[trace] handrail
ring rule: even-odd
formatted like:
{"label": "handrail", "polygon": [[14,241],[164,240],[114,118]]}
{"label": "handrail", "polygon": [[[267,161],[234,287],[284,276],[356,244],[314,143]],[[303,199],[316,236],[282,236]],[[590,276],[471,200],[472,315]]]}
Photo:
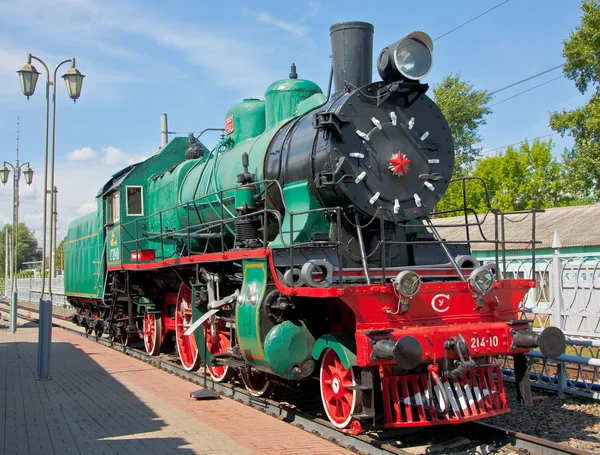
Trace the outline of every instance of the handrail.
{"label": "handrail", "polygon": [[[295,250],[310,246],[318,246],[334,249],[337,254],[338,269],[341,277],[344,257],[353,257],[348,246],[341,242],[341,228],[342,216],[349,218],[343,207],[321,207],[293,212],[284,200],[282,184],[277,180],[265,179],[253,183],[261,193],[277,192],[281,203],[281,210],[265,207],[250,213],[229,216],[230,211],[225,205],[225,201],[230,201],[237,187],[220,189],[203,195],[190,201],[172,206],[121,224],[122,232],[121,245],[124,250],[132,251],[130,245],[134,244],[137,252],[141,241],[160,241],[160,255],[165,260],[165,239],[176,240],[174,253],[180,257],[196,254],[192,249],[196,245],[203,245],[191,241],[195,239],[206,240],[203,251],[224,252],[230,248],[229,232],[235,234],[235,229],[231,225],[237,221],[249,218],[261,218],[263,222],[262,236],[258,238],[265,247],[269,241],[267,225],[275,222],[278,241],[283,249],[289,249],[290,266],[293,267]],[[379,216],[380,240],[376,243],[372,252],[364,255],[369,259],[379,250],[379,259],[382,272],[382,282],[387,282],[386,269],[386,249],[392,245],[440,245],[444,250],[449,261],[462,280],[466,279],[463,275],[447,245],[465,245],[465,240],[445,240],[436,230],[444,228],[465,228],[467,232],[467,242],[469,246],[477,244],[494,244],[495,262],[499,264],[500,246],[504,258],[507,245],[521,245],[530,246],[534,251],[536,244],[542,243],[535,239],[535,233],[530,241],[513,241],[504,239],[504,214],[494,209],[488,203],[488,208],[484,214],[479,214],[469,207],[438,212],[436,215],[459,212],[465,214],[465,220],[461,222],[432,222],[416,225],[393,221],[398,226],[405,229],[429,232],[434,238],[411,240],[397,240],[387,239],[385,235],[385,217]],[[335,217],[336,231],[336,240],[295,240],[294,217],[320,212],[330,220]],[[388,218],[396,218],[389,210],[379,207],[371,218],[365,223],[356,227],[363,229],[371,225],[382,212],[388,213]],[[164,224],[165,219],[182,219],[186,218],[186,227],[167,229]],[[494,240],[485,235],[483,227],[489,216],[494,216]],[[215,215],[214,219],[203,221],[200,215],[205,206]],[[476,227],[482,239],[473,238],[469,233],[470,227]],[[534,214],[542,211],[533,209],[528,211],[508,212],[508,214]],[[145,223],[151,220],[157,220],[159,225],[158,231]],[[284,219],[289,227],[289,238],[283,235]],[[221,201],[219,214],[213,204],[213,200]],[[133,233],[131,227],[135,224],[135,238],[127,240]],[[219,239],[220,246],[209,239]],[[192,211],[196,214],[197,223],[192,217]],[[463,178],[458,180],[465,182],[471,178]],[[532,227],[536,227],[534,219]]]}

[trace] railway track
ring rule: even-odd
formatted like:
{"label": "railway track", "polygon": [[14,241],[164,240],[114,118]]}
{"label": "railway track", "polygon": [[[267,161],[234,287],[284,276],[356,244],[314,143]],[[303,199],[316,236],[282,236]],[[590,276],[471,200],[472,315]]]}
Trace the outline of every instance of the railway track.
{"label": "railway track", "polygon": [[[154,357],[135,347],[126,347],[92,335],[88,335],[78,326],[68,327],[63,319],[59,324],[58,320],[53,322],[53,326],[91,340],[183,378],[201,386],[206,379],[207,387],[217,392],[222,396],[230,398],[296,426],[357,453],[368,455],[473,454],[507,453],[555,455],[563,454],[582,455],[591,453],[582,450],[479,422],[471,422],[459,425],[451,425],[403,430],[370,431],[364,434],[356,436],[341,433],[320,416],[320,395],[315,381],[315,400],[306,399],[306,391],[283,390],[276,393],[273,399],[257,398],[250,395],[240,383],[226,384],[213,383],[209,376],[205,379],[201,372],[188,372],[179,366],[175,356],[166,354]],[[31,312],[34,316],[17,315],[22,319],[38,322],[36,310],[30,307],[18,305],[22,310]],[[0,313],[8,314],[8,304],[0,300]]]}

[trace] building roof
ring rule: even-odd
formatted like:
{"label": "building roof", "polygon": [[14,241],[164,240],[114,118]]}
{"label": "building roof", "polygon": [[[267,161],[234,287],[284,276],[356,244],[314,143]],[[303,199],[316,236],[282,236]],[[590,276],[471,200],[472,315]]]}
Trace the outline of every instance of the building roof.
{"label": "building roof", "polygon": [[[536,235],[536,248],[552,248],[555,230],[558,234],[558,238],[562,247],[600,246],[600,204],[593,205],[555,208],[535,213]],[[504,228],[506,242],[529,242],[532,238],[532,213],[524,213],[505,215]],[[448,241],[466,241],[466,236],[464,215],[447,218],[436,218],[431,220],[436,226],[447,225],[463,225],[459,227],[437,227],[441,237]],[[490,212],[484,220],[484,215],[478,215],[479,221],[482,225],[480,231],[475,216],[469,216],[469,234],[471,240],[494,240],[495,224],[495,217]],[[494,250],[494,243],[472,243],[472,250],[479,251]],[[526,243],[506,244],[506,249],[513,250],[521,250],[527,248]],[[501,237],[501,216],[498,220],[499,239]]]}

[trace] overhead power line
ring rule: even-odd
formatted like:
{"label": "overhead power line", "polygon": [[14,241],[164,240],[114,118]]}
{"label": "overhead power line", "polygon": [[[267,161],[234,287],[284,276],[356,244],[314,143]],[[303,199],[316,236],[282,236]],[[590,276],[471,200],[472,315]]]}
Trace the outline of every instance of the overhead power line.
{"label": "overhead power line", "polygon": [[493,95],[528,81],[541,76],[555,70],[563,67],[565,63],[562,64],[557,66],[556,66],[541,72],[534,75],[513,83],[489,93],[489,95]]}
{"label": "overhead power line", "polygon": [[450,34],[468,24],[485,15],[499,7],[508,2],[510,0],[506,0],[502,2],[482,13],[478,15],[451,30],[436,38],[432,41],[436,41]]}
{"label": "overhead power line", "polygon": [[[456,27],[441,35],[434,39],[432,41],[436,41],[448,35],[470,23],[485,15],[506,3],[511,0],[505,0],[495,6],[476,16],[463,23]],[[375,74],[377,71],[377,69],[375,69],[372,74]]]}
{"label": "overhead power line", "polygon": [[492,149],[482,151],[480,155],[486,155],[491,153],[492,152],[496,151],[517,145],[520,145],[525,143],[552,136],[559,134],[561,134],[557,132],[553,133],[552,133],[545,135],[539,136],[534,138],[522,141],[504,146]]}
{"label": "overhead power line", "polygon": [[[565,66],[569,62],[565,62],[561,64],[548,69],[541,72],[533,75],[526,78],[510,84],[494,91],[490,92],[489,95],[493,95],[533,79],[541,76],[548,73],[561,68]],[[600,49],[595,51],[591,52],[580,57],[576,59],[571,62],[572,63],[582,60],[595,55],[600,54]]]}
{"label": "overhead power line", "polygon": [[493,104],[486,106],[490,108],[517,97],[528,92],[547,84],[556,80],[561,79],[565,76],[561,75],[559,76],[554,78],[523,91],[516,94],[507,98],[501,100]]}

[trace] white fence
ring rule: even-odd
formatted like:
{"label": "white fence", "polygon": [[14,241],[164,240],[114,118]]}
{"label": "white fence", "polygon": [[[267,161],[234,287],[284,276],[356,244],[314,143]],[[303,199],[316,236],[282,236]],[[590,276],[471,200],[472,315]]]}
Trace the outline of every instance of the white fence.
{"label": "white fence", "polygon": [[557,249],[553,255],[536,256],[533,268],[531,257],[506,257],[505,264],[500,263],[500,268],[505,278],[532,278],[532,271],[537,284],[535,288],[530,290],[523,303],[523,309],[534,318],[534,327],[541,328],[552,325],[561,329],[567,336],[582,337],[600,337],[600,254],[579,254],[563,255]]}
{"label": "white fence", "polygon": [[[597,347],[600,341],[600,254],[563,254],[557,249],[554,254],[536,256],[534,263],[530,256],[508,256],[499,264],[502,275],[508,279],[531,278],[536,280],[536,287],[530,290],[522,303],[523,317],[532,320],[533,329],[540,330],[546,327],[553,326],[560,328],[567,336],[567,355],[560,356],[562,360],[546,359],[537,351],[531,353],[530,358],[537,360],[531,365],[531,378],[534,385],[544,388],[556,390],[561,397],[567,393],[600,399],[600,349]],[[513,373],[507,369],[508,379]],[[507,358],[504,367],[508,368]]]}
{"label": "white fence", "polygon": [[[40,301],[42,284],[42,278],[18,278],[17,282],[18,300],[35,302]],[[55,306],[64,306],[69,305],[64,294],[64,275],[52,279],[52,301]],[[48,288],[50,279],[46,278],[46,283],[44,295],[44,299],[49,299]],[[7,286],[6,292],[7,296],[11,291],[10,281]]]}

